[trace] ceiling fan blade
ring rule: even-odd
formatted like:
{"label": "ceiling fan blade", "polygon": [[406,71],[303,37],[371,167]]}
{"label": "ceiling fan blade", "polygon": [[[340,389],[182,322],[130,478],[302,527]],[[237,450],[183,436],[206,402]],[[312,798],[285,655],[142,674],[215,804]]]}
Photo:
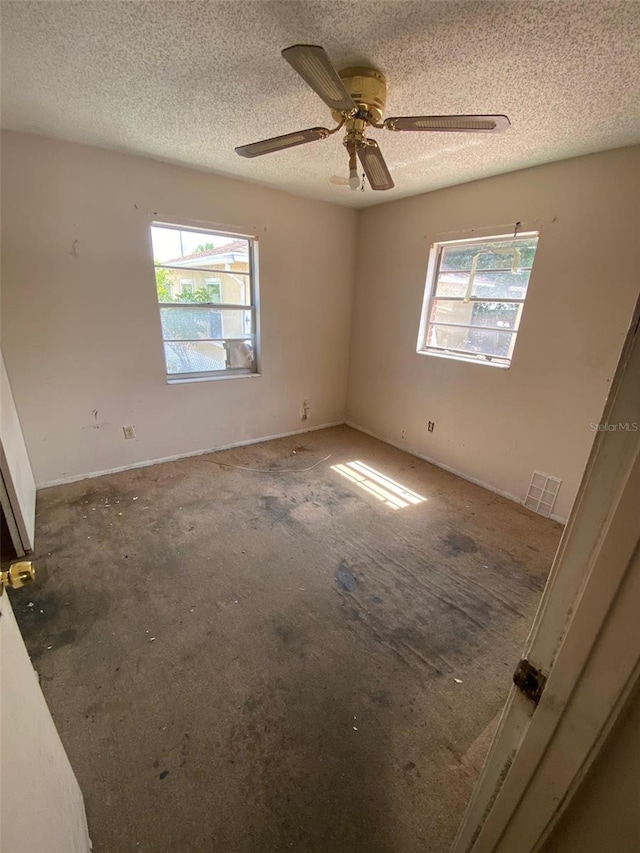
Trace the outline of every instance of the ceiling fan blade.
{"label": "ceiling fan blade", "polygon": [[398,131],[463,132],[470,132],[493,133],[505,131],[510,125],[509,117],[502,115],[453,115],[451,116],[423,116],[387,118],[383,124],[386,129]]}
{"label": "ceiling fan blade", "polygon": [[340,111],[357,109],[356,105],[329,59],[328,55],[322,47],[313,45],[294,45],[281,51],[282,56],[331,109]]}
{"label": "ceiling fan blade", "polygon": [[372,190],[387,190],[393,188],[394,184],[383,156],[377,144],[370,139],[367,144],[358,148],[357,153]]}
{"label": "ceiling fan blade", "polygon": [[323,139],[330,135],[330,130],[320,127],[315,127],[308,129],[283,135],[242,146],[236,147],[235,150],[238,155],[248,158],[252,158],[266,154],[290,148],[320,139]]}

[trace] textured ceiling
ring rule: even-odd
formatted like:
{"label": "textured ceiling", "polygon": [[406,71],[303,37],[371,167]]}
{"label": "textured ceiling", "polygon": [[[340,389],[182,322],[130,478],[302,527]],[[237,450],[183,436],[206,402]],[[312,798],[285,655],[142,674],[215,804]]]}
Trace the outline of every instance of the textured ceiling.
{"label": "textured ceiling", "polygon": [[[253,180],[295,193],[355,206],[364,206],[541,163],[640,142],[640,2],[585,2],[387,2],[368,0],[199,2],[195,0],[40,2],[2,0],[2,122],[6,128],[127,151]],[[375,131],[397,187],[388,193],[356,192],[329,182],[330,176],[347,174],[346,154],[338,136],[250,161],[236,156],[234,146],[316,125],[332,125],[329,111],[280,56],[280,49],[295,43],[322,44],[337,67],[368,62],[384,71],[390,81],[387,114],[505,113],[511,117],[512,129],[501,135],[428,134]]]}

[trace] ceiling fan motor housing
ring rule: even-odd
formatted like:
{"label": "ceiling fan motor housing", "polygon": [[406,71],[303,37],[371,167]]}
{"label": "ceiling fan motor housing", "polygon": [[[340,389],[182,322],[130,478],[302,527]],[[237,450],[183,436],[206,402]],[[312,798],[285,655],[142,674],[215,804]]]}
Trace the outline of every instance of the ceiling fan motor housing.
{"label": "ceiling fan motor housing", "polygon": [[[340,71],[339,75],[352,98],[360,110],[370,116],[370,121],[376,124],[380,124],[386,106],[387,84],[385,75],[379,70],[363,66],[353,66]],[[332,115],[338,123],[344,118],[340,112],[332,111]]]}

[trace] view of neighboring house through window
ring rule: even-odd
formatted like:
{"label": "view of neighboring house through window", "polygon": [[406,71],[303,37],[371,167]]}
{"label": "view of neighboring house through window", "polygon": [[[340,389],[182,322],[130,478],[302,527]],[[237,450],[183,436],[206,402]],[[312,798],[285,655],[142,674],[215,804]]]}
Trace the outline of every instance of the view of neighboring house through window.
{"label": "view of neighboring house through window", "polygon": [[502,367],[510,365],[523,310],[538,241],[538,233],[526,233],[516,237],[500,236],[479,240],[465,240],[437,243],[432,248],[418,343],[418,352],[480,362]]}
{"label": "view of neighboring house through window", "polygon": [[168,378],[173,379],[255,373],[257,369],[257,347],[254,263],[255,244],[250,238],[165,224],[154,223],[151,227],[156,283]]}
{"label": "view of neighboring house through window", "polygon": [[205,280],[205,288],[209,296],[210,303],[220,303],[222,300],[222,282],[220,278],[210,278]]}

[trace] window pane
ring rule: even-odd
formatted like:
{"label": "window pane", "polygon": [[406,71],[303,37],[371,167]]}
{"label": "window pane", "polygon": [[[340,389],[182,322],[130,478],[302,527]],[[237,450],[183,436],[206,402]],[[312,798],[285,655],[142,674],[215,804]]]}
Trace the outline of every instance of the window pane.
{"label": "window pane", "polygon": [[251,340],[230,340],[232,341],[212,342],[197,341],[191,342],[165,342],[165,352],[168,374],[174,374],[221,371],[240,368],[256,372],[254,345]]}
{"label": "window pane", "polygon": [[479,354],[506,359],[510,358],[512,339],[516,333],[505,331],[497,331],[478,328],[466,328],[458,326],[438,326],[434,325],[429,328],[427,346],[473,354]]}
{"label": "window pane", "polygon": [[[530,275],[530,270],[514,273],[509,270],[497,270],[476,272],[469,296],[496,299],[502,298],[521,299],[525,298]],[[456,297],[463,298],[467,295],[470,273],[462,272],[445,272],[439,273],[436,293],[437,297]]]}
{"label": "window pane", "polygon": [[207,267],[212,266],[223,267],[227,264],[249,264],[249,241],[243,238],[214,234],[206,231],[188,230],[155,225],[151,227],[154,259],[157,263],[176,264],[183,266]]}
{"label": "window pane", "polygon": [[225,343],[205,342],[181,343],[171,342],[165,342],[165,349],[168,374],[214,371],[227,369]]}
{"label": "window pane", "polygon": [[249,276],[217,271],[202,271],[156,267],[156,284],[160,303],[179,303],[188,304],[193,303],[220,302],[228,304],[251,305],[251,293]]}
{"label": "window pane", "polygon": [[517,330],[522,306],[518,303],[480,302],[474,302],[473,307],[471,325],[478,327],[486,326]]}
{"label": "window pane", "polygon": [[440,323],[452,324],[471,325],[472,323],[473,302],[451,302],[446,300],[436,299],[433,304],[430,321]]}
{"label": "window pane", "polygon": [[441,272],[438,277],[437,288],[436,293],[438,297],[457,297],[462,298],[466,296],[467,292],[469,277],[469,273],[453,273]]}
{"label": "window pane", "polygon": [[456,302],[439,299],[435,299],[433,304],[431,322],[450,324],[458,324],[472,326],[480,326],[503,327],[507,329],[517,329],[521,307],[519,303],[482,302]]}
{"label": "window pane", "polygon": [[530,271],[526,270],[518,273],[507,272],[482,272],[476,274],[471,294],[476,297],[520,299],[524,299],[529,281]]}
{"label": "window pane", "polygon": [[[475,257],[478,256],[477,269],[481,270],[500,269],[511,269],[516,262],[518,267],[532,267],[538,237],[527,237],[527,238],[487,241],[470,244],[446,246],[443,249],[440,264],[440,270],[470,270]],[[519,254],[513,253],[515,248]]]}
{"label": "window pane", "polygon": [[252,324],[252,310],[240,310],[180,306],[178,307],[160,307],[163,333],[164,340],[200,340],[214,338],[243,338],[253,333]]}

